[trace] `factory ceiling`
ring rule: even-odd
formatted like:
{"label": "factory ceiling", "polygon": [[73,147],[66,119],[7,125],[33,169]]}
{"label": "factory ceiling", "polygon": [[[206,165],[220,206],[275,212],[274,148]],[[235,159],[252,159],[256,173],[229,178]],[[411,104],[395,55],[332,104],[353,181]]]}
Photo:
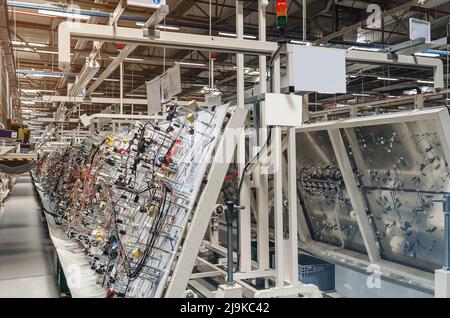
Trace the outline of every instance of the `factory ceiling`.
{"label": "factory ceiling", "polygon": [[[120,1],[116,0],[96,0],[52,1],[28,0],[24,1],[6,1],[9,15],[9,24],[22,103],[22,107],[34,108],[49,116],[56,111],[58,104],[33,104],[32,99],[44,95],[67,95],[67,85],[73,82],[85,63],[85,58],[92,52],[92,42],[72,40],[73,57],[70,72],[64,74],[58,69],[57,40],[58,25],[67,18],[47,13],[43,7],[53,6],[63,11],[69,5],[79,6],[87,23],[106,24]],[[316,44],[347,49],[355,45],[359,33],[363,30],[373,46],[388,46],[408,40],[408,22],[411,17],[432,21],[432,39],[447,36],[450,11],[450,1],[372,0],[307,0],[306,40]],[[209,84],[209,52],[175,50],[138,46],[124,62],[124,97],[145,98],[145,82],[161,74],[176,62],[183,61],[182,72],[183,89],[180,99],[200,98]],[[167,31],[219,35],[227,34],[232,36],[235,31],[235,0],[167,0],[171,12],[161,24]],[[417,84],[417,79],[429,79],[433,75],[421,70],[352,65],[352,77],[348,79],[349,92],[364,93],[362,97],[355,99],[368,98],[364,94],[374,94],[370,99],[401,94],[408,90],[426,91],[426,87]],[[215,84],[226,98],[235,94],[235,55],[218,53],[215,67]],[[289,24],[285,34],[288,39],[303,40],[302,0],[293,0],[289,2]],[[257,1],[244,1],[244,12],[245,36],[256,39],[258,35]],[[119,97],[119,67],[107,79],[100,83],[90,96],[103,97]],[[117,25],[137,28],[151,16],[154,11],[126,8]],[[121,43],[104,43],[98,56],[101,74],[120,52]],[[356,97],[349,94],[344,96],[312,96],[313,110],[319,110],[324,107],[335,107],[340,103],[345,103]],[[370,28],[364,22],[370,14],[366,10],[370,4],[379,5],[382,10],[392,14],[383,17],[384,25],[379,29]],[[257,82],[258,59],[253,56],[245,56],[246,86],[252,88]],[[272,0],[267,8],[267,27],[268,40],[275,41],[279,39],[276,23],[275,7]],[[88,113],[99,112],[109,105],[84,105],[83,111]],[[397,83],[379,80],[380,77],[395,77],[399,79]]]}

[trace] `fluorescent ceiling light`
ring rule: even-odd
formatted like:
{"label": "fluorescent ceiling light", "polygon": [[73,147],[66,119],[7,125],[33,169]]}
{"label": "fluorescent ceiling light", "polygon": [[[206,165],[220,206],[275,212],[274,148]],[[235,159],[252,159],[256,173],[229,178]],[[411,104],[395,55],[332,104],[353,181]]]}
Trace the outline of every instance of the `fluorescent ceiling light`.
{"label": "fluorescent ceiling light", "polygon": [[127,58],[124,60],[128,61],[126,60],[130,61],[134,61],[141,62],[145,60],[141,58]]}
{"label": "fluorescent ceiling light", "polygon": [[[173,30],[177,31],[181,29],[180,28],[175,26],[159,25],[157,25],[156,28],[166,30]],[[144,27],[145,26],[145,22],[136,22],[136,26]]]}
{"label": "fluorescent ceiling light", "polygon": [[134,97],[141,97],[146,98],[147,96],[148,95],[136,94],[128,94],[125,96]]}
{"label": "fluorescent ceiling light", "polygon": [[30,42],[26,43],[21,41],[16,41],[14,40],[10,42],[14,45],[22,45],[36,47],[48,47],[48,45],[47,44],[37,43]]}
{"label": "fluorescent ceiling light", "polygon": [[33,101],[21,101],[22,104],[30,105],[34,105],[36,103]]}
{"label": "fluorescent ceiling light", "polygon": [[27,93],[36,93],[40,92],[49,93],[56,93],[56,91],[54,90],[37,89],[21,89],[22,92]]}
{"label": "fluorescent ceiling light", "polygon": [[258,76],[260,74],[259,71],[254,70],[252,71],[248,71],[244,73],[251,76]]}
{"label": "fluorescent ceiling light", "polygon": [[158,25],[157,27],[158,29],[171,30],[180,30],[180,28],[179,27],[171,26]]}
{"label": "fluorescent ceiling light", "polygon": [[31,48],[27,47],[20,48],[14,47],[13,49],[16,51],[32,52],[34,52],[36,51]]}
{"label": "fluorescent ceiling light", "polygon": [[351,95],[359,97],[367,97],[371,96],[370,94],[360,93],[354,93]]}
{"label": "fluorescent ceiling light", "polygon": [[181,65],[196,66],[205,66],[207,65],[203,63],[199,63],[183,62],[175,62]]}
{"label": "fluorescent ceiling light", "polygon": [[290,43],[294,44],[298,44],[310,46],[311,44],[311,42],[300,41],[296,40],[291,40]]}
{"label": "fluorescent ceiling light", "polygon": [[414,53],[415,56],[422,57],[432,57],[430,58],[440,57],[440,55],[439,54],[427,53],[420,52],[418,53]]}
{"label": "fluorescent ceiling light", "polygon": [[49,74],[44,74],[34,73],[36,74],[30,73],[19,73],[19,77],[24,77],[41,78],[59,78],[63,75]]}
{"label": "fluorescent ceiling light", "polygon": [[[106,79],[103,81],[114,82],[118,82],[121,80],[117,79]],[[92,78],[92,80],[96,80],[99,78]]]}
{"label": "fluorescent ceiling light", "polygon": [[418,79],[417,83],[426,84],[434,84],[434,81],[419,80]]}
{"label": "fluorescent ceiling light", "polygon": [[49,54],[58,55],[58,52],[52,51],[40,50],[36,50],[36,54],[37,53]]}
{"label": "fluorescent ceiling light", "polygon": [[[142,62],[145,60],[141,58],[126,58],[125,61],[131,61]],[[114,56],[110,56],[109,58],[114,60],[115,59],[117,58]]]}
{"label": "fluorescent ceiling light", "polygon": [[85,20],[90,19],[90,17],[86,15],[84,15],[74,12],[64,12],[48,10],[43,9],[39,9],[38,12],[38,13],[51,16],[61,17],[75,19]]}
{"label": "fluorescent ceiling light", "polygon": [[[236,38],[238,36],[234,33],[221,32],[217,33],[222,36],[232,37]],[[257,39],[257,37],[252,35],[244,35],[243,38],[246,39]]]}
{"label": "fluorescent ceiling light", "polygon": [[366,47],[360,47],[354,46],[348,49],[349,51],[352,50],[366,51],[373,52],[378,52],[382,50],[383,49],[378,48]]}
{"label": "fluorescent ceiling light", "polygon": [[393,78],[383,77],[379,77],[376,79],[380,80],[389,81],[397,81],[400,79]]}

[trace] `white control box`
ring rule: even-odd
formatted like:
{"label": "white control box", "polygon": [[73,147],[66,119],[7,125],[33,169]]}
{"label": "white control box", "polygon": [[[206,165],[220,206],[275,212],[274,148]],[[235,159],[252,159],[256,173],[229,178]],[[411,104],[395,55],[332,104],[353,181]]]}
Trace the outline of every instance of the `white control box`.
{"label": "white control box", "polygon": [[263,109],[263,118],[265,125],[270,126],[301,127],[303,123],[302,114],[303,114],[302,109],[303,99],[301,96],[290,94],[292,95],[282,94],[265,94],[265,101]]}
{"label": "white control box", "polygon": [[346,80],[346,63],[345,50],[308,46],[297,45],[293,47],[293,59],[294,83],[295,91],[300,92],[314,92],[328,94],[347,93]]}
{"label": "white control box", "polygon": [[431,23],[427,21],[417,19],[413,18],[410,18],[409,23],[410,21],[410,40],[414,40],[418,39],[423,38],[425,39],[425,43],[431,43]]}

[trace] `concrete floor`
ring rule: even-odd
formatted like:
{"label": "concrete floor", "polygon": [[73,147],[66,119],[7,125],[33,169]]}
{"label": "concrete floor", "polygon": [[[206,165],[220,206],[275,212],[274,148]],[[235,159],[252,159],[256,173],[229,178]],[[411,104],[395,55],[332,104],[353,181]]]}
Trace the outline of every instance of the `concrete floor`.
{"label": "concrete floor", "polygon": [[42,222],[41,212],[33,188],[30,175],[23,175],[18,180],[8,199],[0,211],[0,298],[56,298],[58,295],[54,272],[54,262],[55,257],[54,252],[46,224]]}

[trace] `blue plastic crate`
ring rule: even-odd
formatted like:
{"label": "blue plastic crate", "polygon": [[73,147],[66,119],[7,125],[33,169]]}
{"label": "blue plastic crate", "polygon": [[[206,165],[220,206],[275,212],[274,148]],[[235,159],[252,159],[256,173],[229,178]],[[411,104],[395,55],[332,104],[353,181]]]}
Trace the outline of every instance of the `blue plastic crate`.
{"label": "blue plastic crate", "polygon": [[335,290],[335,268],[334,264],[329,263],[305,254],[299,254],[299,281],[305,284],[313,284],[319,287],[320,290],[325,291]]}

